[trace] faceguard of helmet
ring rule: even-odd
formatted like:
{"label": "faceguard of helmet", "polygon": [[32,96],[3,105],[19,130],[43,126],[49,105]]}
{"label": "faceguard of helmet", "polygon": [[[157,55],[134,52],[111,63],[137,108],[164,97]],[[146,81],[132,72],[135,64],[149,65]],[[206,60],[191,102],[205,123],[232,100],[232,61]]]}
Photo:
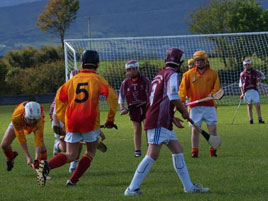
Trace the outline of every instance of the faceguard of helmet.
{"label": "faceguard of helmet", "polygon": [[194,59],[190,58],[192,59],[188,59],[188,64],[187,62],[188,65],[192,63],[194,63]]}
{"label": "faceguard of helmet", "polygon": [[252,61],[250,59],[246,59],[243,61],[243,65],[247,65],[252,64]]}
{"label": "faceguard of helmet", "polygon": [[172,48],[168,49],[166,54],[165,61],[166,64],[173,64],[177,66],[180,66],[184,61],[184,52],[181,50],[177,48]]}
{"label": "faceguard of helmet", "polygon": [[74,76],[78,74],[80,71],[81,70],[74,70],[76,69],[72,70],[69,77],[70,77],[70,79]]}
{"label": "faceguard of helmet", "polygon": [[41,118],[41,111],[40,104],[36,102],[28,102],[25,106],[25,115],[24,117],[28,119],[35,120],[37,120]]}
{"label": "faceguard of helmet", "polygon": [[125,69],[127,70],[133,68],[138,68],[139,70],[139,65],[138,61],[134,60],[132,60],[128,61],[125,65]]}
{"label": "faceguard of helmet", "polygon": [[83,64],[84,65],[89,65],[97,67],[99,63],[99,55],[97,51],[93,50],[85,50],[82,54],[81,61]]}
{"label": "faceguard of helmet", "polygon": [[193,56],[193,58],[194,60],[199,59],[203,59],[207,61],[207,59],[208,57],[206,52],[201,50],[200,51],[196,51]]}

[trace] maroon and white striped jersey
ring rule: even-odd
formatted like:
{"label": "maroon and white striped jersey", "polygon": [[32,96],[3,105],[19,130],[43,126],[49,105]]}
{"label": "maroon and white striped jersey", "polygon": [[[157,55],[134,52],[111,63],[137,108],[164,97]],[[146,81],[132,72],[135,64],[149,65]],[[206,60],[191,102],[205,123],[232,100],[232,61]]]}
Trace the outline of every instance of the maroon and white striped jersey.
{"label": "maroon and white striped jersey", "polygon": [[124,104],[125,98],[128,105],[128,106],[132,105],[136,105],[148,100],[147,99],[150,85],[150,83],[149,79],[145,76],[144,75],[140,75],[137,79],[127,78],[123,81],[120,88],[119,95],[118,103],[120,104]]}
{"label": "maroon and white striped jersey", "polygon": [[[263,79],[263,75],[260,71],[253,69],[252,69],[250,73],[246,71],[241,72],[240,76],[240,80],[239,87],[242,87],[245,93],[248,90],[253,89],[257,90],[257,83],[258,83],[257,79]],[[264,78],[265,80],[265,77]]]}
{"label": "maroon and white striped jersey", "polygon": [[147,104],[147,109],[144,128],[145,130],[158,128],[163,127],[169,130],[172,130],[172,122],[174,115],[174,106],[171,102],[172,100],[176,100],[180,99],[178,94],[179,84],[179,75],[174,68],[166,67],[156,75],[151,83],[151,86],[149,92],[149,100]]}

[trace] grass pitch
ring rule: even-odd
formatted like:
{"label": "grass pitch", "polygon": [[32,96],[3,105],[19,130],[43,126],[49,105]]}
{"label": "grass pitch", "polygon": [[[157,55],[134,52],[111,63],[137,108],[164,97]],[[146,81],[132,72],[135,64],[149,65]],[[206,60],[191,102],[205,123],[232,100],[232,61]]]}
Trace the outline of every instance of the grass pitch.
{"label": "grass pitch", "polygon": [[[197,160],[191,158],[190,129],[186,122],[184,129],[175,129],[180,142],[184,148],[184,154],[191,179],[194,183],[200,183],[212,190],[208,194],[184,194],[182,185],[173,168],[171,155],[167,148],[163,146],[160,156],[144,181],[141,187],[144,194],[138,197],[124,197],[123,192],[129,184],[139,163],[142,158],[134,158],[133,135],[132,125],[127,116],[121,116],[117,113],[116,120],[119,130],[103,130],[107,138],[104,142],[109,149],[105,154],[98,151],[90,167],[80,180],[75,187],[66,187],[65,184],[70,175],[68,171],[69,164],[49,172],[52,179],[47,181],[47,185],[43,188],[38,186],[36,180],[36,173],[26,165],[26,160],[21,148],[15,140],[13,144],[13,149],[18,151],[20,155],[16,158],[14,169],[10,172],[6,172],[5,155],[1,154],[0,170],[1,174],[0,189],[0,201],[7,201],[94,201],[149,200],[157,201],[164,200],[173,201],[177,200],[182,201],[235,201],[239,200],[248,201],[266,201],[268,196],[268,174],[267,167],[268,161],[266,151],[268,139],[268,105],[261,105],[264,120],[266,120],[266,124],[262,125],[257,124],[256,112],[254,107],[255,124],[250,126],[247,115],[246,106],[242,104],[233,126],[231,122],[237,106],[218,106],[218,132],[222,139],[222,145],[218,151],[218,158],[211,158],[209,154],[208,145],[204,139],[200,138],[200,156]],[[48,152],[48,159],[52,157],[54,138],[48,115],[49,105],[45,104],[46,115],[45,132],[45,141]],[[16,106],[0,106],[0,135],[2,139],[4,133],[11,120],[11,114]],[[29,151],[34,157],[33,134],[27,136]],[[108,112],[104,111],[101,115],[103,123]],[[143,157],[146,151],[146,145],[143,139]],[[208,130],[204,125],[203,129]]]}

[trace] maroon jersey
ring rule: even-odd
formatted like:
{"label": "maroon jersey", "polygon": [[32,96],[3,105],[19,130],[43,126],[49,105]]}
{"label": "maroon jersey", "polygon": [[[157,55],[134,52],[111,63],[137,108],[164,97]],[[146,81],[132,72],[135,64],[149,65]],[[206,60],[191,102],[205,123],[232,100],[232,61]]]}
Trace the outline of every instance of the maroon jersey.
{"label": "maroon jersey", "polygon": [[149,80],[146,76],[142,75],[140,75],[137,79],[127,78],[122,82],[119,93],[119,98],[118,103],[120,104],[124,104],[124,103],[125,98],[128,105],[128,106],[141,104],[142,102],[147,101],[148,93],[150,85],[150,81]]}
{"label": "maroon jersey", "polygon": [[262,76],[261,72],[258,71],[254,69],[253,68],[249,74],[247,71],[240,72],[242,73],[240,74],[241,88],[242,86],[245,93],[248,90],[253,89],[257,90],[257,79],[262,77]]}
{"label": "maroon jersey", "polygon": [[169,129],[167,130],[172,130],[172,122],[174,115],[174,105],[170,102],[173,100],[178,100],[179,98],[178,92],[179,84],[179,76],[175,69],[170,67],[166,67],[156,75],[153,80],[149,92],[149,101],[147,104],[147,108],[144,128],[145,130],[158,128],[163,127]]}

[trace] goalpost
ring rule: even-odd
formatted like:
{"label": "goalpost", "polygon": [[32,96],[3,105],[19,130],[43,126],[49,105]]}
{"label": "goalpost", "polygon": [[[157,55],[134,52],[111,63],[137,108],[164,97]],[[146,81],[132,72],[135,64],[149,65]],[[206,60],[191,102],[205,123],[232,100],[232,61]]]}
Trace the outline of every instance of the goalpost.
{"label": "goalpost", "polygon": [[[105,78],[115,90],[119,90],[121,83],[125,77],[124,64],[129,60],[139,60],[141,72],[146,75],[151,79],[164,65],[164,60],[167,49],[171,47],[177,47],[181,49],[185,52],[186,60],[182,69],[182,73],[187,70],[187,59],[191,58],[194,52],[198,50],[203,50],[207,52],[209,59],[210,66],[218,72],[222,87],[225,91],[225,97],[216,103],[221,104],[226,104],[235,105],[239,103],[240,89],[238,85],[240,72],[243,70],[242,62],[245,57],[250,58],[253,62],[253,68],[260,70],[267,76],[268,70],[268,32],[254,32],[250,33],[211,34],[201,35],[162,36],[156,37],[135,37],[113,38],[72,39],[68,39],[64,40],[65,61],[65,72],[66,80],[68,80],[73,69],[80,69],[80,57],[83,51],[87,49],[97,50],[100,56],[100,65],[97,72]],[[268,102],[268,82],[267,79],[258,83],[258,88],[261,95],[261,102]]]}

